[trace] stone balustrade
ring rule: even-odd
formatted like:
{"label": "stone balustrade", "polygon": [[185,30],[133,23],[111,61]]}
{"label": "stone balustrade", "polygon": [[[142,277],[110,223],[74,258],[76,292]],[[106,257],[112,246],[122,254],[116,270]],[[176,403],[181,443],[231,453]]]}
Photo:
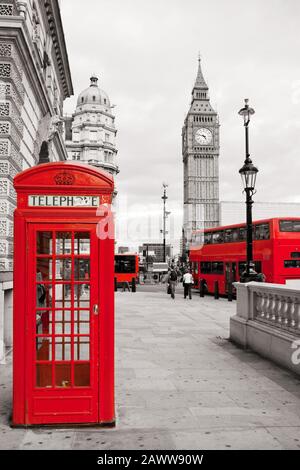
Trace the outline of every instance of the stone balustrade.
{"label": "stone balustrade", "polygon": [[236,315],[230,318],[230,339],[234,342],[244,347],[251,349],[281,365],[290,369],[300,375],[300,290],[291,288],[284,285],[252,282],[247,284],[235,283],[237,294],[237,308]]}
{"label": "stone balustrade", "polygon": [[289,289],[284,286],[268,284],[252,285],[250,283],[249,287],[250,295],[250,300],[252,297],[252,302],[253,319],[266,323],[275,327],[283,329],[291,332],[300,335],[300,290]]}

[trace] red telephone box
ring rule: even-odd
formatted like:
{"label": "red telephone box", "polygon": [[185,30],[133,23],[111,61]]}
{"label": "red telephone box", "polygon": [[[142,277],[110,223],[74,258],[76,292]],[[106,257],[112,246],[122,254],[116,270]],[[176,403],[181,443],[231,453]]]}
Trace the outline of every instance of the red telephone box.
{"label": "red telephone box", "polygon": [[24,171],[15,177],[14,184],[17,194],[17,208],[15,212],[14,265],[14,359],[13,398],[13,425],[64,424],[92,424],[113,425],[115,421],[114,404],[114,238],[110,207],[114,186],[112,176],[91,166],[70,162],[42,164]]}

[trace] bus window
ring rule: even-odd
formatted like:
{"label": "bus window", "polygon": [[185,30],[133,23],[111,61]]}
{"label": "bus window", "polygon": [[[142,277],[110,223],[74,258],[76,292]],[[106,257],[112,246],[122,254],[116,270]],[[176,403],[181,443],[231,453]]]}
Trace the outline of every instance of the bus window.
{"label": "bus window", "polygon": [[197,262],[193,262],[192,268],[195,274],[198,274],[198,263]]}
{"label": "bus window", "polygon": [[233,229],[232,232],[232,241],[234,242],[239,241],[239,229]]}
{"label": "bus window", "polygon": [[280,220],[279,223],[279,228],[281,232],[300,232],[300,220]]}
{"label": "bus window", "polygon": [[211,272],[211,262],[202,262],[200,263],[201,273],[204,274],[210,274]]}
{"label": "bus window", "polygon": [[[261,273],[262,271],[262,265],[261,261],[256,261],[254,262],[255,268],[255,270],[257,274]],[[239,274],[240,278],[241,276],[246,269],[246,262],[239,262]]]}
{"label": "bus window", "polygon": [[212,232],[212,240],[213,244],[217,244],[225,242],[224,241],[224,232],[222,231],[218,231],[220,232]]}
{"label": "bus window", "polygon": [[257,240],[266,240],[270,238],[270,235],[269,224],[260,224],[255,226],[255,235],[254,239]]}
{"label": "bus window", "polygon": [[245,241],[246,239],[246,227],[242,227],[240,228],[239,229],[239,240],[241,241]]}
{"label": "bus window", "polygon": [[208,232],[204,234],[204,244],[211,244],[212,242],[212,233],[210,232]]}
{"label": "bus window", "polygon": [[135,273],[136,269],[135,262],[135,257],[133,256],[115,256],[115,273],[125,274],[126,273]]}
{"label": "bus window", "polygon": [[233,237],[232,230],[230,229],[226,229],[224,235],[225,235],[224,238],[225,243],[231,242],[233,241]]}
{"label": "bus window", "polygon": [[223,274],[224,270],[224,266],[223,262],[212,262],[212,268],[211,272],[214,274]]}
{"label": "bus window", "polygon": [[300,268],[300,260],[288,260],[284,261],[284,267],[287,268]]}

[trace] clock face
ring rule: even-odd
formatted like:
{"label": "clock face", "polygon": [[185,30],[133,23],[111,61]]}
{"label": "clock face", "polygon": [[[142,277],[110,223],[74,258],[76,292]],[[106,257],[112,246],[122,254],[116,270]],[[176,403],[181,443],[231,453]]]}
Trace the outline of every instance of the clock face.
{"label": "clock face", "polygon": [[207,145],[211,143],[212,141],[212,132],[207,128],[199,128],[195,133],[195,138],[196,142],[202,145]]}

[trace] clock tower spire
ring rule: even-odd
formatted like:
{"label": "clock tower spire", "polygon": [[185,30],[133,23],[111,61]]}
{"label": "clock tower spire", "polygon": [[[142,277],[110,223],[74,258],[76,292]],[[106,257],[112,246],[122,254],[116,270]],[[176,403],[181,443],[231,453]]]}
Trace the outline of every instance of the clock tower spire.
{"label": "clock tower spire", "polygon": [[195,84],[192,91],[192,99],[189,111],[184,122],[182,134],[182,150],[184,170],[184,236],[183,245],[187,251],[192,238],[192,231],[219,226],[219,171],[218,167],[219,153],[219,121],[217,113],[210,104],[209,89],[203,75],[201,64],[201,59],[199,56],[198,63],[198,70]]}

